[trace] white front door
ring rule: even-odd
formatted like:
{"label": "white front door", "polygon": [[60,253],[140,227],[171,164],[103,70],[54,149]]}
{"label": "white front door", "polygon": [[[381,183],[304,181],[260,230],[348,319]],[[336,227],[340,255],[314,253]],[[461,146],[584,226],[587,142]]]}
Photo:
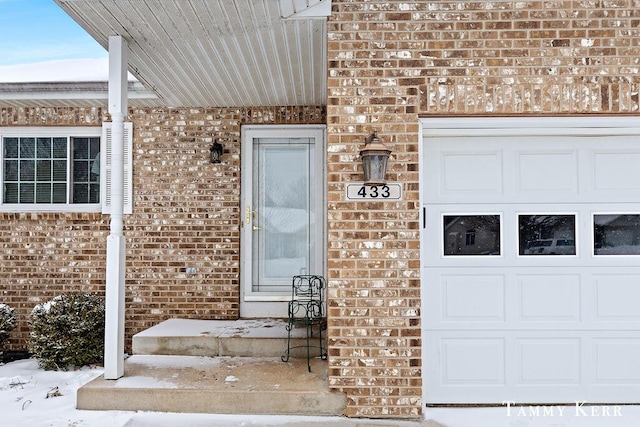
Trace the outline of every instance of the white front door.
{"label": "white front door", "polygon": [[574,403],[581,400],[596,403],[637,403],[640,380],[640,223],[640,148],[637,119],[595,118],[573,118],[424,120],[422,182],[424,226],[422,236],[422,295],[425,403]]}
{"label": "white front door", "polygon": [[242,126],[242,193],[241,300],[240,309],[241,317],[287,317],[286,303],[290,297],[292,276],[302,274],[324,274],[324,226],[325,222],[324,205],[324,126]]}

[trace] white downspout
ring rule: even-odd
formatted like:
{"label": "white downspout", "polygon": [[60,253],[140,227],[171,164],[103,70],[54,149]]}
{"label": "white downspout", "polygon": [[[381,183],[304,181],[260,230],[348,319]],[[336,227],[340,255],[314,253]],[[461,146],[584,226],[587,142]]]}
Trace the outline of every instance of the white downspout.
{"label": "white downspout", "polygon": [[104,379],[117,379],[124,376],[125,273],[125,263],[126,241],[123,232],[124,192],[124,120],[127,113],[127,42],[120,36],[109,36],[109,71],[108,94],[108,111],[112,118],[111,137],[112,161],[111,178],[110,233],[107,240],[106,279],[106,292],[104,375]]}

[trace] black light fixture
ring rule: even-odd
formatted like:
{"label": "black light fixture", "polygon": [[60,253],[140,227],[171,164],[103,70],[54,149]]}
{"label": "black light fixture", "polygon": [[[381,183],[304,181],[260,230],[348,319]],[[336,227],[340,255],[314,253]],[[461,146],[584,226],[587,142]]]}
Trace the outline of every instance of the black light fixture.
{"label": "black light fixture", "polygon": [[377,132],[375,131],[365,139],[365,147],[359,152],[362,159],[364,171],[364,185],[383,185],[386,181],[386,176],[387,162],[391,152],[385,145],[381,143],[377,136]]}
{"label": "black light fixture", "polygon": [[223,152],[223,145],[218,142],[218,141],[214,139],[214,141],[212,145],[209,150],[210,150],[210,163],[217,164],[221,163],[222,156]]}

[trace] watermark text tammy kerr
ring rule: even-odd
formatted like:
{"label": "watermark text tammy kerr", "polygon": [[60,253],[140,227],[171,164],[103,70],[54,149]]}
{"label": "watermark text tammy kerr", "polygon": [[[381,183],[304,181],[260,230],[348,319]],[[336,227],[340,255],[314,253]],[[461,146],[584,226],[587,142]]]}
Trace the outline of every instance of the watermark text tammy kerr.
{"label": "watermark text tammy kerr", "polygon": [[511,417],[553,417],[557,416],[592,417],[622,417],[622,407],[618,405],[591,405],[586,401],[576,401],[574,405],[569,406],[543,405],[528,405],[524,406],[516,405],[516,401],[502,401],[502,405],[506,407],[506,416]]}

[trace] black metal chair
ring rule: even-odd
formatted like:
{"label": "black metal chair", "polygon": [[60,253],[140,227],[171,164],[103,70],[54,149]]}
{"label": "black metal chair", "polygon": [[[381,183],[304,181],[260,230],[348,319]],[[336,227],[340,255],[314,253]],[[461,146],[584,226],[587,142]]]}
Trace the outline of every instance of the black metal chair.
{"label": "black metal chair", "polygon": [[[308,371],[311,372],[310,358],[318,356],[314,353],[312,357],[311,349],[318,349],[320,357],[325,361],[327,357],[327,353],[323,339],[323,330],[325,321],[324,298],[324,290],[326,287],[326,282],[324,276],[314,275],[298,275],[293,277],[292,282],[292,297],[288,304],[288,322],[286,328],[288,332],[287,337],[287,348],[281,359],[284,363],[288,361],[292,350],[296,348],[306,348]],[[291,346],[291,331],[296,326],[300,326],[305,328],[306,332],[306,345],[301,345]],[[317,338],[314,337],[314,329],[317,329]],[[313,341],[317,339],[317,344]]]}

